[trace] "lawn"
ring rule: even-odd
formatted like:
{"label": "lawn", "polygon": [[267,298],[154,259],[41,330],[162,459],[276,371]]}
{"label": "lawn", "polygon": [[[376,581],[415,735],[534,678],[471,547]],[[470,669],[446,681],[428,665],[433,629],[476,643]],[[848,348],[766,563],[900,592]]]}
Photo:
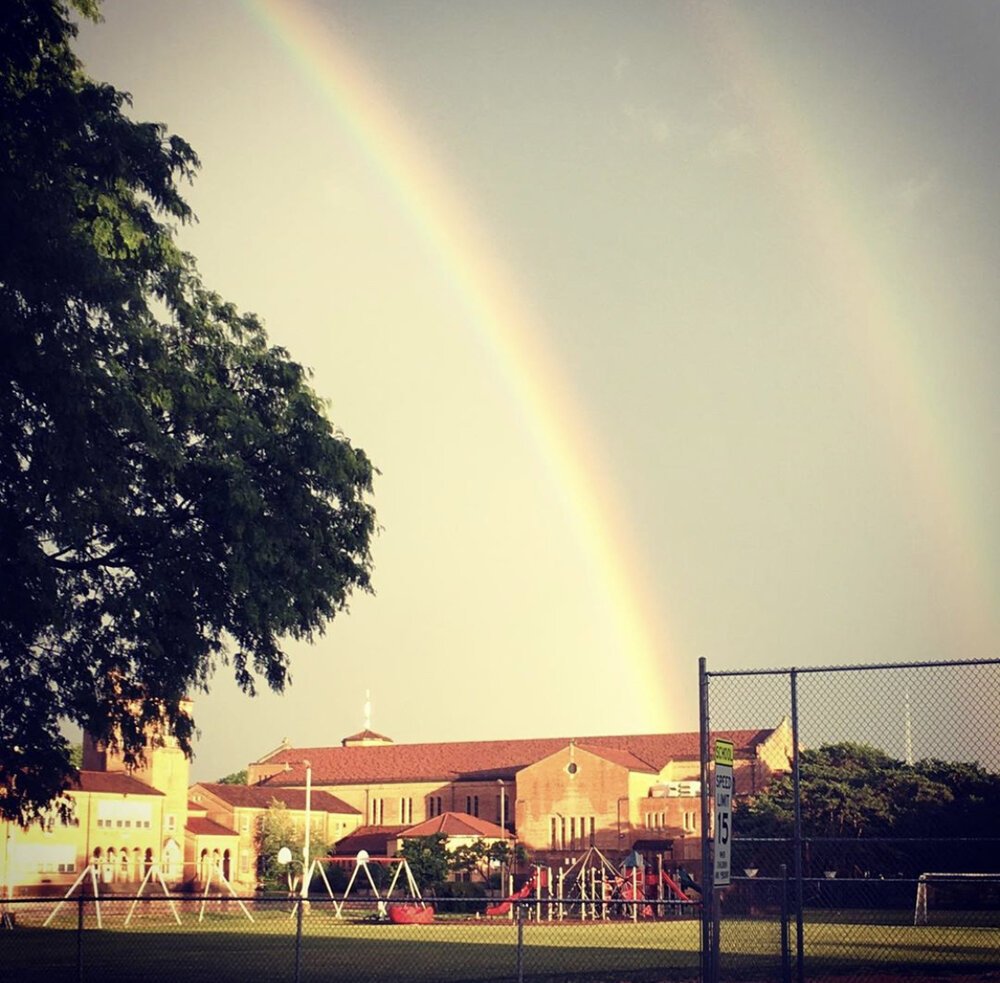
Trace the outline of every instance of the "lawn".
{"label": "lawn", "polygon": [[[401,926],[365,920],[336,919],[330,906],[314,902],[304,919],[301,949],[296,948],[296,920],[285,907],[255,908],[252,923],[231,902],[225,912],[209,911],[200,922],[198,904],[188,901],[180,908],[182,924],[178,926],[162,901],[124,926],[128,905],[102,903],[103,929],[98,931],[90,909],[84,933],[76,933],[77,908],[68,904],[47,929],[40,924],[51,907],[19,910],[16,929],[0,932],[0,979],[27,983],[78,980],[78,953],[83,967],[82,980],[103,983],[177,978],[194,983],[294,980],[297,958],[303,981],[407,981],[411,983],[517,980],[519,957],[525,980],[555,979],[633,981],[695,980],[698,976],[700,924],[693,921],[592,922],[526,922],[522,929],[523,948],[518,952],[518,926],[507,920],[454,919],[423,926]],[[812,979],[825,972],[870,968],[907,974],[996,967],[1000,928],[928,926],[878,923],[874,917],[847,922],[810,922],[806,927],[806,958]],[[778,971],[779,926],[771,920],[744,918],[724,921],[721,936],[725,979],[775,979]]]}

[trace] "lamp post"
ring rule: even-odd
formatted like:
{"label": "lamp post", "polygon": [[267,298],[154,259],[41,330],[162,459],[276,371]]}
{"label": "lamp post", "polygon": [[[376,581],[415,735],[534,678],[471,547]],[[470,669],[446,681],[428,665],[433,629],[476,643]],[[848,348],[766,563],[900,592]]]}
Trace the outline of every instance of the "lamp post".
{"label": "lamp post", "polygon": [[312,771],[310,761],[302,761],[306,769],[305,807],[305,825],[303,851],[303,879],[301,893],[303,901],[308,900],[308,891],[310,876],[310,845],[311,823],[311,783]]}
{"label": "lamp post", "polygon": [[498,778],[496,781],[500,788],[500,825],[501,829],[505,829],[505,785],[502,779]]}

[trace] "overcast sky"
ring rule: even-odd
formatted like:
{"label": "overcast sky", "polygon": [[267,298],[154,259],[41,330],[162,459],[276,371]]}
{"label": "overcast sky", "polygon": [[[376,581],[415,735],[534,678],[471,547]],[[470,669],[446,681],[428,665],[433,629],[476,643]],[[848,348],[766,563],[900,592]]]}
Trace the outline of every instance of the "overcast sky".
{"label": "overcast sky", "polygon": [[91,74],[133,93],[135,118],[162,121],[193,144],[204,166],[188,196],[200,221],[181,233],[210,287],[266,321],[271,338],[309,368],[334,422],[381,469],[373,497],[382,529],[374,548],[376,595],[359,597],[313,646],[293,646],[293,687],[282,697],[241,698],[224,668],[195,706],[201,737],[192,776],[209,780],[244,766],[286,737],[299,746],[333,744],[364,726],[366,691],[371,691],[371,727],[401,742],[587,735],[697,728],[697,657],[714,669],[996,657],[1000,568],[998,460],[1000,309],[1000,3],[983,2],[662,3],[105,0],[105,24],[83,27],[78,48]]}

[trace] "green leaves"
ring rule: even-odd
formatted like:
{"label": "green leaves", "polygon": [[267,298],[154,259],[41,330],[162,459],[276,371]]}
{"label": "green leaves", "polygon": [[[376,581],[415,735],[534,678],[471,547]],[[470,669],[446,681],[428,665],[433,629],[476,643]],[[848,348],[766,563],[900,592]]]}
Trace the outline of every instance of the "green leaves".
{"label": "green leaves", "polygon": [[[996,827],[996,802],[1000,800],[1000,777],[975,764],[924,760],[909,766],[870,746],[846,742],[803,751],[800,756],[800,777],[802,832],[806,838],[867,841],[879,838],[900,839],[929,837],[971,839],[977,837],[992,838]],[[764,791],[749,799],[738,799],[734,825],[745,838],[791,837],[794,824],[794,802],[791,776],[776,778]]]}
{"label": "green leaves", "polygon": [[[60,0],[10,0],[0,7],[0,227],[11,231],[0,239],[0,336],[7,356],[0,366],[0,572],[0,743],[19,750],[0,761],[0,816],[27,822],[38,816],[74,773],[58,725],[66,718],[136,761],[151,728],[173,733],[187,750],[193,725],[181,708],[185,696],[207,685],[219,661],[230,660],[239,685],[253,693],[259,677],[278,690],[288,681],[283,639],[311,637],[346,605],[354,589],[369,590],[373,468],[365,455],[333,430],[302,366],[268,342],[262,324],[203,286],[193,259],[177,249],[171,224],[192,217],[177,188],[199,165],[192,148],[158,124],[133,122],[124,113],[128,96],[86,78],[68,46],[74,32]],[[97,14],[92,3],[77,3],[78,11]]]}

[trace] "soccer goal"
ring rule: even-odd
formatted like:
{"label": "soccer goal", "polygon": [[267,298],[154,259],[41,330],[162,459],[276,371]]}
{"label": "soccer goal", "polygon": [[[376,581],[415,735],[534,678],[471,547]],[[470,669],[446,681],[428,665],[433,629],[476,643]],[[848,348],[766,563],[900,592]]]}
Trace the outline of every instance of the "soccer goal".
{"label": "soccer goal", "polygon": [[[950,895],[959,895],[967,893],[970,886],[976,893],[984,892],[990,887],[1000,884],[1000,874],[992,873],[972,873],[926,872],[920,875],[917,882],[914,916],[914,925],[928,925],[928,911],[941,906],[941,902]],[[966,886],[955,891],[955,885]],[[939,904],[934,904],[936,898]]]}

